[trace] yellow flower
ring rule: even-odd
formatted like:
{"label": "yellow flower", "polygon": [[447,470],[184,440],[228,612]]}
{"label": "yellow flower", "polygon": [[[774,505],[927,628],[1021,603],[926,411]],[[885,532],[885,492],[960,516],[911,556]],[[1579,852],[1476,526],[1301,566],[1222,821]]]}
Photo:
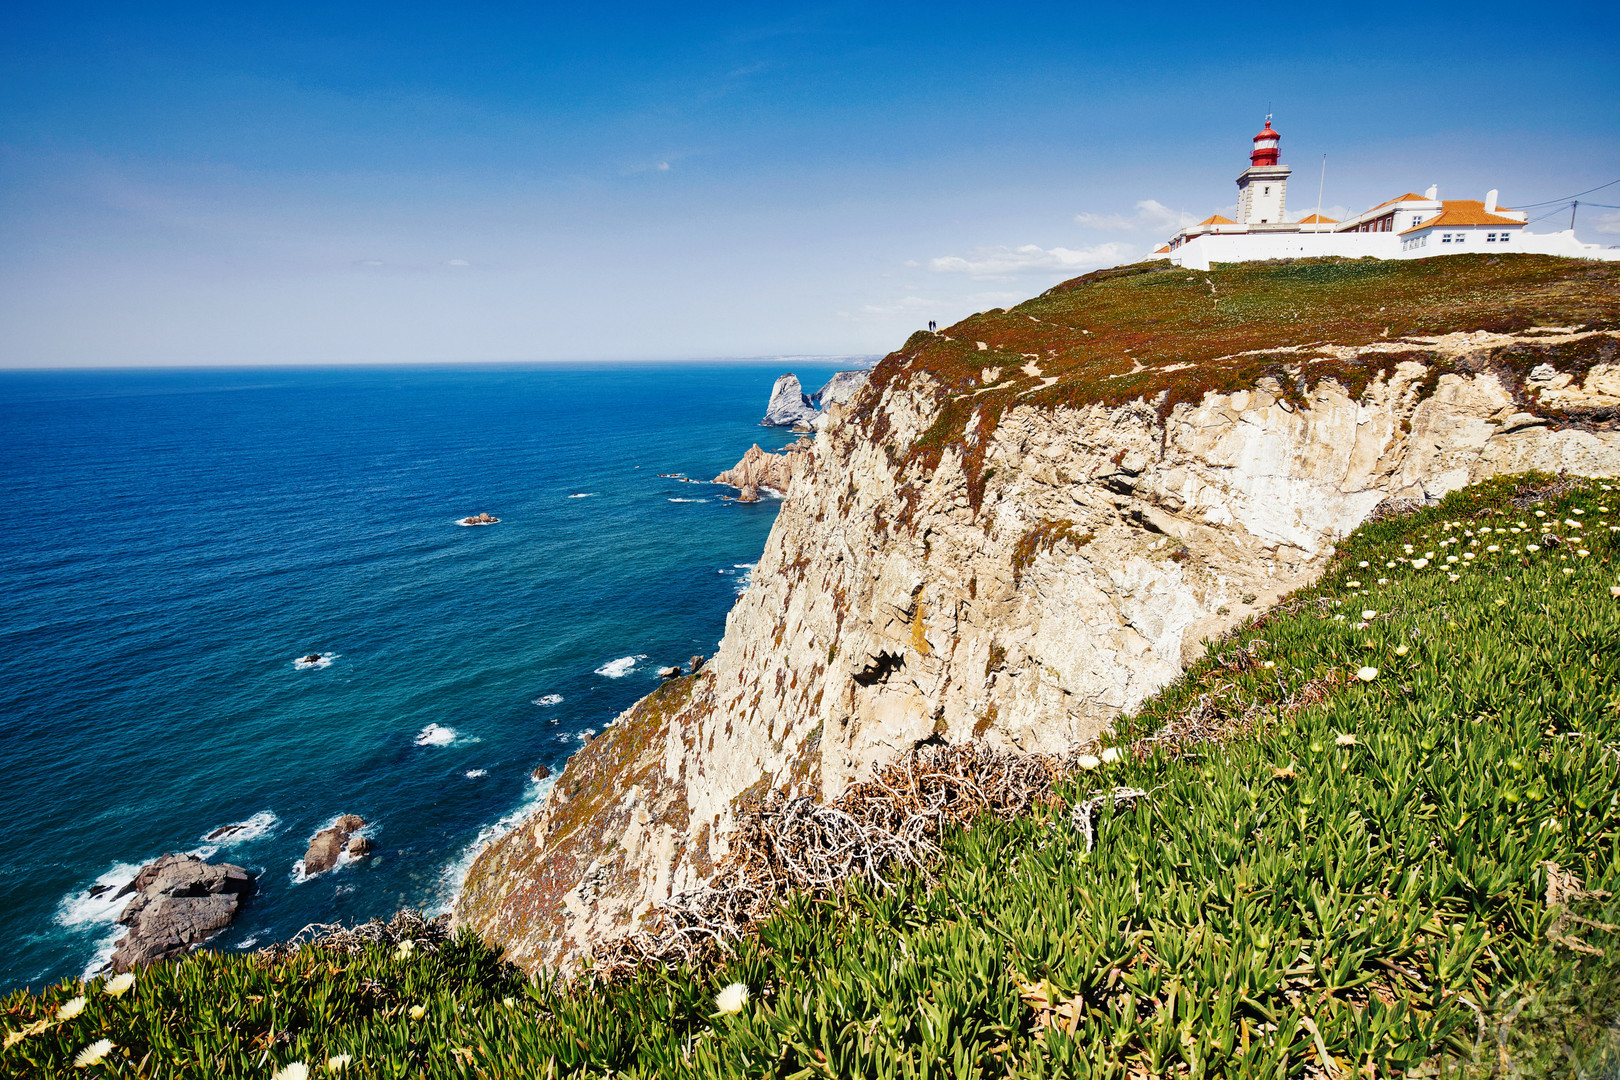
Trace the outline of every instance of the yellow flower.
{"label": "yellow flower", "polygon": [[1576,553],[1578,557],[1588,557],[1591,553],[1585,549],[1578,549]]}
{"label": "yellow flower", "polygon": [[418,1004],[410,1007],[409,1012],[410,1019],[415,1020],[421,1020],[426,1012],[425,1006]]}
{"label": "yellow flower", "polygon": [[1486,550],[1489,552],[1499,552],[1501,548],[1497,545],[1493,544],[1487,546]]}
{"label": "yellow flower", "polygon": [[1357,678],[1365,682],[1370,682],[1376,679],[1379,675],[1379,671],[1376,667],[1364,666],[1357,671]]}
{"label": "yellow flower", "polygon": [[304,1062],[291,1062],[272,1073],[272,1080],[308,1080],[309,1072],[308,1067]]}
{"label": "yellow flower", "polygon": [[1565,575],[1569,575],[1575,572],[1573,568],[1569,567],[1563,567],[1562,571]]}
{"label": "yellow flower", "polygon": [[78,1016],[84,1009],[86,1002],[85,997],[81,995],[66,1001],[57,1011],[57,1021],[66,1021]]}
{"label": "yellow flower", "polygon": [[103,1038],[92,1043],[82,1049],[73,1060],[74,1067],[83,1068],[99,1063],[104,1060],[114,1047],[111,1040]]}
{"label": "yellow flower", "polygon": [[741,1012],[749,998],[749,990],[745,983],[735,982],[725,987],[716,998],[716,1011],[721,1014],[735,1014]]}
{"label": "yellow flower", "polygon": [[1357,744],[1357,739],[1354,734],[1337,733],[1335,741],[1336,746],[1352,746]]}
{"label": "yellow flower", "polygon": [[1413,569],[1420,570],[1428,565],[1428,558],[1419,558],[1412,561],[1411,565]]}
{"label": "yellow flower", "polygon": [[1525,550],[1529,552],[1534,553],[1540,550],[1539,545],[1531,544],[1527,545]]}
{"label": "yellow flower", "polygon": [[407,958],[412,955],[415,949],[415,942],[410,939],[403,939],[398,944],[396,954],[396,958]]}
{"label": "yellow flower", "polygon": [[111,978],[103,986],[103,993],[113,997],[121,996],[133,987],[135,980],[135,973],[126,971]]}
{"label": "yellow flower", "polygon": [[348,1068],[352,1062],[352,1055],[345,1053],[328,1057],[325,1067],[328,1072],[336,1073],[344,1070]]}
{"label": "yellow flower", "polygon": [[1394,651],[1397,656],[1404,656],[1408,654],[1410,648],[1405,644],[1400,644]]}

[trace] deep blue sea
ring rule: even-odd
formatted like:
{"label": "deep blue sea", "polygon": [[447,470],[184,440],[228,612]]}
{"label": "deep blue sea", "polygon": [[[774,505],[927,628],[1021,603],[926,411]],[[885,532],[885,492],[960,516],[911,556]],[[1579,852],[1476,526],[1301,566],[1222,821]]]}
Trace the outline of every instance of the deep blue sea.
{"label": "deep blue sea", "polygon": [[[201,851],[259,872],[259,892],[212,948],[239,949],[289,936],[310,922],[385,916],[406,905],[444,910],[478,843],[537,805],[547,787],[528,778],[537,764],[557,770],[590,733],[656,685],[656,668],[713,653],[727,613],[761,550],[777,506],[721,501],[730,490],[659,477],[671,472],[705,480],[733,464],[753,441],[775,450],[791,436],[756,426],[781,363],[447,368],[0,372],[0,942],[0,991],[81,974],[110,952],[121,904],[86,896],[96,883],[118,885],[165,851]],[[374,855],[305,881],[298,870],[309,836],[343,812],[371,821]],[[458,527],[456,519],[485,510],[503,519],[494,527]],[[798,365],[801,381],[817,387],[834,368]],[[233,843],[208,842],[211,831],[244,822]]]}

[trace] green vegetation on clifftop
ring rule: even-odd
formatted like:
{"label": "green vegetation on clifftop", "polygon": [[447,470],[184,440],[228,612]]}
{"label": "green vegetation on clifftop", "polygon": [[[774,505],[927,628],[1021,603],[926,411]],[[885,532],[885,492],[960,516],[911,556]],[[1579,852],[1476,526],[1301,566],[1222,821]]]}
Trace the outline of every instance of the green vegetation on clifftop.
{"label": "green vegetation on clifftop", "polygon": [[[795,902],[717,971],[648,971],[620,985],[531,985],[471,938],[405,955],[375,947],[360,957],[308,948],[287,958],[205,954],[143,972],[122,997],[76,981],[0,1000],[4,1075],[264,1077],[299,1061],[316,1077],[332,1055],[350,1055],[346,1077],[841,1077],[1007,1076],[1368,1077],[1469,1072],[1542,1076],[1613,1075],[1620,1061],[1611,1024],[1620,1010],[1616,799],[1620,781],[1620,499],[1612,485],[1519,476],[1477,485],[1411,515],[1367,524],[1346,541],[1320,581],[1219,644],[1181,680],[1119,725],[1120,760],[1077,772],[1060,805],[1009,822],[988,821],[948,838],[936,881],[908,880],[884,896],[857,890],[832,903]],[[751,990],[740,1012],[719,1014],[716,993],[736,980]],[[1094,849],[1073,825],[1073,807],[1097,798]],[[115,1044],[100,1064],[73,1069],[72,1058],[100,1038]],[[56,1019],[81,994],[83,1011]]]}

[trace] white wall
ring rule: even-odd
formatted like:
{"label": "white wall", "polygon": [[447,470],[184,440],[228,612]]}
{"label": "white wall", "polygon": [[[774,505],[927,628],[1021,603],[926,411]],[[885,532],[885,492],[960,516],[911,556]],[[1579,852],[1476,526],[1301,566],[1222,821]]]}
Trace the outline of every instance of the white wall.
{"label": "white wall", "polygon": [[[1369,256],[1384,259],[1421,258],[1455,254],[1516,252],[1620,261],[1620,247],[1605,248],[1579,242],[1571,231],[1547,234],[1517,233],[1509,243],[1486,243],[1484,233],[1501,230],[1483,226],[1434,230],[1427,246],[1404,252],[1399,233],[1212,233],[1193,238],[1169,255],[1172,264],[1196,270],[1208,270],[1211,263],[1334,256],[1356,258]],[[1438,232],[1478,231],[1462,244],[1440,244]]]}

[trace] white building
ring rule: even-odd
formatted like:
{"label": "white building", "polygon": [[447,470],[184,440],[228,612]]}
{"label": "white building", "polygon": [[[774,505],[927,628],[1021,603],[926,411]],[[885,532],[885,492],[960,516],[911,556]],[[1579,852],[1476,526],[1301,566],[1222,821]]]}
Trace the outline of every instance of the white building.
{"label": "white building", "polygon": [[1238,178],[1238,221],[1215,215],[1181,231],[1153,254],[1167,256],[1174,265],[1207,271],[1212,263],[1321,256],[1396,258],[1424,258],[1438,255],[1510,251],[1620,261],[1620,248],[1580,243],[1571,230],[1541,234],[1525,232],[1526,214],[1498,206],[1498,192],[1492,189],[1483,200],[1440,200],[1437,186],[1420,195],[1410,192],[1386,201],[1345,222],[1312,214],[1292,223],[1287,220],[1286,193],[1290,167],[1279,164],[1280,138],[1267,117],[1263,130],[1254,137],[1250,165]]}

